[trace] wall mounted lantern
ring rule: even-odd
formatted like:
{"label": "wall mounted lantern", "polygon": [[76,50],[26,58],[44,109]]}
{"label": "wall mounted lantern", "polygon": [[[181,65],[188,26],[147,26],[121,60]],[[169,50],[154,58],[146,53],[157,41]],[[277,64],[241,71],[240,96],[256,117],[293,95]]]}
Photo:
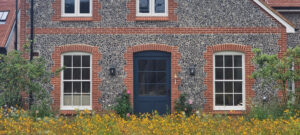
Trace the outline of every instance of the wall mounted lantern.
{"label": "wall mounted lantern", "polygon": [[115,68],[111,68],[110,67],[109,72],[111,76],[115,76],[116,74],[116,69]]}
{"label": "wall mounted lantern", "polygon": [[195,71],[196,73],[195,68],[196,67],[190,67],[189,70],[191,76],[195,76]]}

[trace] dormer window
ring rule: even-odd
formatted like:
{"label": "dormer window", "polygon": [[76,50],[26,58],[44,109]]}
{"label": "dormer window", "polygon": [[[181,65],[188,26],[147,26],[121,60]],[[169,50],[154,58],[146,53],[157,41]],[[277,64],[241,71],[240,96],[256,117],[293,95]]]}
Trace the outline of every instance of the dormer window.
{"label": "dormer window", "polygon": [[8,13],[10,12],[6,11],[0,11],[0,24],[5,24],[7,19]]}
{"label": "dormer window", "polygon": [[168,0],[137,0],[137,11],[137,16],[168,16]]}
{"label": "dormer window", "polygon": [[92,15],[92,0],[62,0],[62,16],[65,17],[91,17]]}

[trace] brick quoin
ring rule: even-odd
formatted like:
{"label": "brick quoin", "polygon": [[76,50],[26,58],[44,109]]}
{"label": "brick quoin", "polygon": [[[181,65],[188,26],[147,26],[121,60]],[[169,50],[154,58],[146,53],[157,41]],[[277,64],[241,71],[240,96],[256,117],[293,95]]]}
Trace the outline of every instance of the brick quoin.
{"label": "brick quoin", "polygon": [[[171,53],[171,112],[175,112],[174,108],[175,102],[178,98],[180,94],[180,92],[177,87],[181,84],[181,79],[179,78],[175,78],[175,74],[177,74],[181,71],[181,67],[178,63],[180,58],[181,58],[181,54],[180,54],[177,46],[173,46],[158,44],[148,44],[146,45],[137,45],[132,47],[128,47],[126,52],[124,55],[125,61],[126,59],[126,64],[124,67],[124,71],[126,72],[126,76],[124,80],[124,84],[125,84],[128,91],[130,91],[130,100],[132,107],[134,107],[134,103],[133,101],[134,97],[133,92],[134,87],[133,86],[133,57],[134,53],[138,52],[147,51],[160,51],[167,52]],[[176,79],[176,83],[175,85],[175,81]]]}
{"label": "brick quoin", "polygon": [[[94,46],[87,45],[81,44],[76,44],[74,45],[67,45],[56,47],[55,48],[54,52],[52,53],[52,57],[54,64],[52,67],[52,72],[54,72],[59,69],[61,68],[61,56],[63,53],[70,52],[83,52],[90,53],[92,56],[92,76],[91,74],[92,80],[92,109],[95,111],[101,111],[101,105],[98,101],[98,100],[101,96],[101,92],[98,88],[101,82],[101,80],[98,75],[99,72],[101,72],[101,68],[99,64],[98,63],[99,60],[101,60],[102,56],[98,50],[98,47]],[[58,111],[60,110],[61,100],[60,102],[61,96],[61,76],[62,72],[57,76],[53,76],[55,77],[51,78],[51,83],[54,87],[53,91],[51,91],[51,96],[53,100],[53,104],[51,105],[53,110]],[[73,114],[76,112],[73,110],[63,110],[65,111],[60,111],[61,114]]]}
{"label": "brick quoin", "polygon": [[99,0],[93,0],[92,7],[92,16],[90,17],[62,17],[61,14],[61,5],[62,1],[60,0],[56,0],[52,3],[52,7],[54,10],[54,15],[52,17],[52,21],[81,21],[79,22],[84,21],[100,21],[101,19],[101,15],[100,17],[99,11],[101,8],[101,4],[100,6]]}
{"label": "brick quoin", "polygon": [[178,4],[173,0],[169,0],[168,3],[168,16],[160,17],[154,17],[156,16],[150,17],[142,17],[136,16],[136,0],[129,0],[129,2],[127,2],[127,7],[129,10],[129,12],[127,16],[127,21],[177,21],[177,15],[175,13],[175,7],[176,9]]}
{"label": "brick quoin", "polygon": [[[204,84],[205,84],[207,89],[204,94],[205,99],[206,97],[206,102],[204,105],[204,112],[209,112],[215,114],[225,114],[223,113],[231,114],[242,114],[247,112],[250,108],[249,104],[251,103],[251,98],[253,98],[255,94],[255,93],[252,89],[253,84],[254,86],[254,79],[249,78],[254,71],[254,67],[251,63],[251,60],[254,55],[252,51],[252,47],[248,45],[228,44],[221,44],[219,45],[209,46],[204,54],[204,57],[206,61],[206,65],[204,66],[204,70],[206,74],[206,79],[205,77]],[[222,51],[232,51],[241,52],[245,54],[245,81],[246,107],[246,111],[217,111],[213,110],[213,81],[213,54]]]}

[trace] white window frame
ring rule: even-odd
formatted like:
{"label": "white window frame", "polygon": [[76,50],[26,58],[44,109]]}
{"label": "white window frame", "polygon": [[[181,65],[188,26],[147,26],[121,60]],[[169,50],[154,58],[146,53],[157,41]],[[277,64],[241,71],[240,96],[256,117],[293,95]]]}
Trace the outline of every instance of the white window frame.
{"label": "white window frame", "polygon": [[139,0],[136,0],[136,16],[142,16],[140,17],[146,16],[150,16],[155,17],[155,16],[159,17],[164,16],[168,16],[168,0],[165,0],[165,13],[155,13],[155,0],[149,0],[149,13],[140,13],[139,10]]}
{"label": "white window frame", "polygon": [[[223,52],[218,52],[214,53],[213,58],[213,110],[244,110],[246,109],[245,104],[246,99],[245,84],[245,54],[241,52],[225,51],[221,51]],[[216,106],[215,103],[215,81],[225,81],[223,80],[216,80],[215,75],[215,56],[218,55],[241,55],[242,57],[242,80],[239,81],[242,81],[242,94],[243,102],[242,100],[243,105],[241,106]],[[228,81],[234,81],[234,79],[232,80],[225,80]],[[225,62],[224,60],[223,62]],[[224,73],[225,75],[225,72]]]}
{"label": "white window frame", "polygon": [[[291,94],[289,93],[295,94],[296,92],[296,87],[295,89],[296,85],[295,87],[295,81],[293,80],[290,82],[287,83],[291,83],[291,89],[288,89],[288,94]],[[290,100],[293,102],[295,102],[295,96],[292,96],[294,97]],[[294,70],[294,64],[293,62],[291,70]],[[290,95],[288,95],[288,96],[289,96]]]}
{"label": "white window frame", "polygon": [[[60,102],[61,100],[60,105],[60,110],[83,110],[87,109],[88,110],[92,110],[92,79],[93,75],[92,74],[92,55],[90,53],[78,52],[66,52],[68,53],[63,53],[61,56],[61,67],[65,66],[64,65],[64,56],[67,55],[86,55],[90,56],[90,79],[88,80],[74,80],[77,81],[90,81],[90,105],[88,106],[66,106],[62,103],[64,103],[64,98],[63,100],[64,94],[64,86],[63,88],[64,84],[64,79],[63,77],[64,71],[61,72],[61,91]],[[70,81],[75,81],[71,79],[72,80],[67,80]],[[72,60],[73,62],[73,59]],[[81,100],[82,102],[82,99]]]}
{"label": "white window frame", "polygon": [[61,0],[62,4],[61,2],[62,7],[61,5],[61,12],[62,10],[61,15],[63,17],[92,17],[92,11],[93,7],[92,6],[93,0],[90,0],[90,13],[80,13],[80,0],[73,0],[75,1],[74,5],[75,3],[74,7],[75,5],[74,9],[74,13],[65,13],[65,0]]}

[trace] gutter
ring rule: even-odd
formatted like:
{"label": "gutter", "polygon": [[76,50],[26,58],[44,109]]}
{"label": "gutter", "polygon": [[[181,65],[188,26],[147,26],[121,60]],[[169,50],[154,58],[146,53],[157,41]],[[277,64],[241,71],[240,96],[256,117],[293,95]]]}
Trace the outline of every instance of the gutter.
{"label": "gutter", "polygon": [[[34,30],[33,32],[34,28],[34,0],[31,0],[31,4],[30,17],[31,26],[30,33],[30,61],[32,61],[33,57],[33,48],[34,40],[33,42],[34,38]],[[31,91],[29,94],[29,109],[30,109],[33,103],[33,95]]]}
{"label": "gutter", "polygon": [[14,49],[17,50],[18,50],[18,24],[19,14],[18,10],[19,12],[18,7],[18,0],[16,0],[16,9],[15,13],[16,11],[15,22],[15,44]]}
{"label": "gutter", "polygon": [[34,0],[31,0],[31,4],[30,17],[31,26],[30,33],[30,60],[34,59],[33,58],[33,48],[34,40],[33,42],[34,38]]}

